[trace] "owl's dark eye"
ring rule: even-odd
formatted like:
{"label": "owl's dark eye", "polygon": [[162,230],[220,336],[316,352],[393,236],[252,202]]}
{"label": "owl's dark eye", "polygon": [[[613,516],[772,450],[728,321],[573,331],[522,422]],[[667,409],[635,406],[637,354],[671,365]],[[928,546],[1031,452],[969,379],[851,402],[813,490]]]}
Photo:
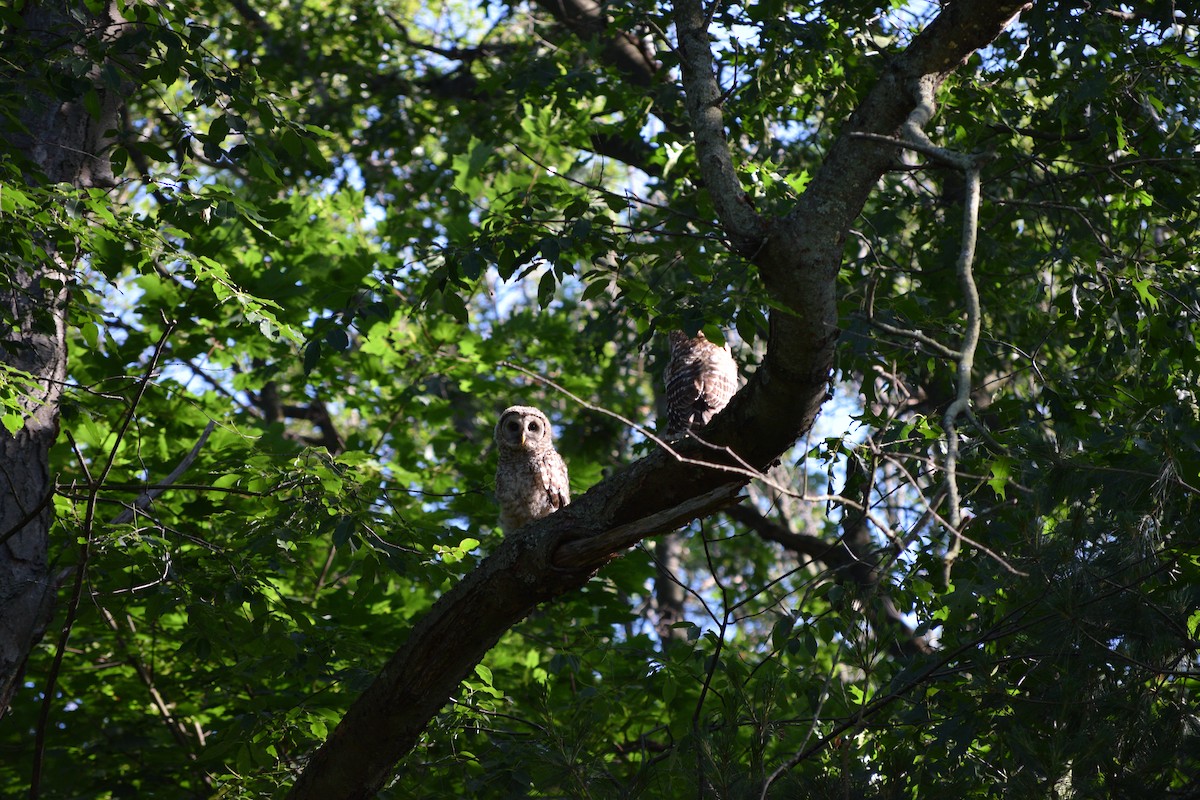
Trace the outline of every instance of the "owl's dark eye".
{"label": "owl's dark eye", "polygon": [[511,432],[516,432],[520,430],[520,424],[515,420],[511,420],[507,423],[506,428]]}
{"label": "owl's dark eye", "polygon": [[540,429],[540,424],[536,421],[531,421],[529,424],[529,430],[532,432],[538,432]]}

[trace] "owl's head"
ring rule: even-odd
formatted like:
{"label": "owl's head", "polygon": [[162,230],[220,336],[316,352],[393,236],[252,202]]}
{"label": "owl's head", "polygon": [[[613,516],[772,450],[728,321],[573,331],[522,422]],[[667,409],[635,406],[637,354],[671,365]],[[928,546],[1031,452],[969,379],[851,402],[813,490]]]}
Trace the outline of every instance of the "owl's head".
{"label": "owl's head", "polygon": [[[689,337],[682,330],[671,330],[668,334],[668,340],[671,352],[674,352],[685,346],[689,342]],[[698,333],[697,336],[703,336],[703,333]]]}
{"label": "owl's head", "polygon": [[669,349],[672,354],[689,352],[690,349],[695,347],[699,343],[705,343],[708,341],[703,332],[699,331],[694,336],[690,336],[681,330],[670,330],[668,334]]}
{"label": "owl's head", "polygon": [[501,415],[495,429],[495,440],[498,446],[512,450],[526,450],[535,451],[549,446],[552,439],[552,429],[546,416],[536,408],[525,406],[512,406],[505,410]]}

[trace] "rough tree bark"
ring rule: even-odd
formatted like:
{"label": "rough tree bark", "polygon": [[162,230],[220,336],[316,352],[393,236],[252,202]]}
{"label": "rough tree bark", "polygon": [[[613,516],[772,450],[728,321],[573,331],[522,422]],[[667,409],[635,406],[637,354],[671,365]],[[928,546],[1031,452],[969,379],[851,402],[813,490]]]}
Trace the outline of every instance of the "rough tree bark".
{"label": "rough tree bark", "polygon": [[[754,469],[765,469],[809,429],[826,396],[837,332],[835,282],[847,230],[895,154],[894,148],[850,136],[857,131],[893,136],[917,107],[921,85],[935,88],[972,53],[998,36],[1025,4],[1020,0],[966,0],[949,4],[904,53],[891,61],[839,136],[805,194],[787,214],[773,219],[760,216],[745,200],[725,140],[719,89],[713,76],[704,12],[698,0],[679,0],[676,19],[683,69],[683,82],[703,176],[731,246],[758,265],[768,291],[791,312],[772,312],[767,354],[759,370],[703,434],[717,450],[691,442],[679,446],[682,456],[727,465],[735,464],[729,452]],[[720,468],[700,466],[660,450],[606,479],[566,508],[507,537],[493,554],[433,606],[309,762],[289,795],[292,800],[330,800],[373,797],[464,677],[503,634],[539,604],[582,585],[613,556],[645,536],[671,529],[728,505],[747,475]]]}
{"label": "rough tree bark", "polygon": [[[0,362],[36,377],[37,389],[22,399],[24,426],[13,434],[0,427],[0,715],[4,715],[18,689],[29,652],[41,637],[52,615],[56,588],[48,567],[48,536],[52,518],[53,483],[49,471],[49,452],[58,434],[59,402],[66,374],[66,323],[71,267],[60,254],[51,230],[22,248],[13,246],[0,262]],[[17,125],[0,114],[0,132],[25,159],[20,165],[26,185],[68,185],[77,189],[113,185],[106,132],[117,129],[123,92],[109,90],[102,79],[103,64],[94,54],[107,51],[128,30],[112,2],[93,15],[82,2],[51,1],[28,4],[21,13],[19,29],[6,31],[4,39],[15,47],[6,52],[2,74],[7,87],[19,87],[20,95],[13,99]],[[83,99],[89,89],[95,90],[98,101],[89,112]],[[24,53],[14,52],[18,42]]]}

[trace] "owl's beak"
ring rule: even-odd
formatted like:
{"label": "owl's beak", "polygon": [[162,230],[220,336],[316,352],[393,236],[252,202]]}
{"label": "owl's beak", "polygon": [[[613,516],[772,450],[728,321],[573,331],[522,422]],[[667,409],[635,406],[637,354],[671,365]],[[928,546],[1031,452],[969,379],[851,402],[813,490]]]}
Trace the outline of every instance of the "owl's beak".
{"label": "owl's beak", "polygon": [[521,438],[520,445],[523,448],[526,443],[526,434],[525,430],[522,430],[521,434]]}

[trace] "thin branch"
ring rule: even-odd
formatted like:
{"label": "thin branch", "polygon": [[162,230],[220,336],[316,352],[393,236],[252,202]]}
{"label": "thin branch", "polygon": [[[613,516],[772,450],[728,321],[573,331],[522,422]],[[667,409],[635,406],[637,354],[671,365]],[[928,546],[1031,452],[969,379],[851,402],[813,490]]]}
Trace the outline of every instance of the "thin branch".
{"label": "thin branch", "polygon": [[[217,423],[211,419],[196,444],[169,475],[161,482],[137,487],[144,489],[143,493],[130,505],[109,522],[110,526],[130,523],[138,513],[147,509],[154,500],[175,483],[195,460]],[[160,583],[166,578],[165,570],[162,578],[151,583],[113,592],[113,594],[138,591]],[[229,490],[205,486],[183,485],[174,488],[225,491]],[[91,501],[102,487],[89,485],[89,493],[86,497],[86,501]],[[120,490],[124,485],[107,485],[102,488],[110,490]],[[253,492],[234,492],[256,496],[266,496],[267,493]],[[70,569],[82,570],[83,562]],[[86,466],[82,460],[82,455],[76,451],[82,465]]]}
{"label": "thin branch", "polygon": [[[839,642],[838,649],[833,658],[820,693],[817,705],[813,712],[812,718],[807,732],[801,742],[799,749],[803,749],[805,745],[815,733],[820,720],[821,711],[830,694],[829,690],[834,678],[838,675],[841,655],[845,643]],[[771,785],[779,778],[794,766],[786,762],[777,768],[765,779],[759,796],[760,800],[766,800]]]}
{"label": "thin branch", "polygon": [[961,358],[961,353],[944,345],[921,331],[904,329],[876,320],[869,310],[867,320],[870,326],[889,334],[914,340],[927,347],[936,355],[955,360]]}
{"label": "thin branch", "polygon": [[[858,552],[848,532],[832,542],[810,534],[795,533],[782,523],[768,518],[756,509],[742,504],[726,510],[726,515],[744,524],[766,540],[775,542],[797,554],[822,562],[831,574],[846,573],[862,590],[875,592],[880,608],[870,610],[874,616],[882,614],[886,622],[898,628],[904,635],[903,639],[896,638],[891,646],[896,655],[902,656],[914,653],[928,654],[933,651],[924,637],[917,636],[904,620],[889,595],[880,591],[881,576],[891,563],[890,558],[883,563],[873,563]],[[871,619],[880,639],[884,639],[877,620]]]}
{"label": "thin branch", "polygon": [[[621,422],[659,446],[678,462],[725,472],[758,481],[786,496],[813,502],[821,502],[831,499],[861,510],[861,506],[841,496],[829,496],[811,497],[796,492],[770,479],[767,474],[754,468],[730,448],[712,444],[699,437],[695,432],[689,431],[680,441],[690,440],[710,449],[723,453],[741,466],[690,458],[680,453],[664,440],[639,423],[610,410],[584,400],[555,382],[531,370],[509,361],[499,361],[497,365],[518,371],[535,381],[547,386],[564,395],[585,409],[606,415]],[[872,521],[891,538],[894,534],[889,526],[867,511]]]}
{"label": "thin branch", "polygon": [[[773,774],[772,780],[793,768],[828,745],[848,730],[930,680],[936,680],[958,671],[943,672],[943,668],[950,664],[962,654],[989,642],[1015,636],[1026,630],[1061,617],[1060,611],[1053,611],[1033,619],[1019,620],[1041,602],[1043,598],[1037,597],[1005,615],[995,624],[975,637],[944,653],[908,682],[866,705],[859,714],[837,725],[811,747],[790,757]],[[1114,586],[1111,590],[1083,601],[1081,608],[1100,604],[1113,596],[1124,592],[1156,575],[1172,570],[1174,566],[1171,561],[1162,561],[1153,569],[1136,577],[1128,584]],[[1118,571],[1126,569],[1131,565],[1123,565]]]}
{"label": "thin branch", "polygon": [[739,504],[726,509],[724,513],[732,519],[744,525],[759,534],[765,540],[774,542],[797,554],[821,561],[835,567],[849,563],[850,554],[840,539],[833,542],[812,534],[797,533],[779,523],[769,519],[753,507]]}
{"label": "thin branch", "polygon": [[[710,220],[682,211],[667,204],[641,197],[631,190],[627,189],[621,193],[615,192],[568,174],[558,171],[543,160],[523,148],[519,143],[514,142],[509,145],[533,165],[551,175],[557,180],[561,180],[594,193],[606,201],[612,200],[621,201],[666,212],[679,219],[697,226],[715,227]],[[649,228],[639,228],[612,223],[612,228],[630,235],[642,233],[649,233],[687,238],[712,239],[711,235],[681,231],[662,231],[660,222]],[[566,223],[565,219],[545,219],[543,223]]]}
{"label": "thin branch", "polygon": [[537,4],[552,14],[578,37],[585,41],[595,38],[601,45],[604,60],[619,70],[632,82],[641,86],[651,86],[659,69],[652,53],[638,37],[615,27],[606,13],[604,5],[596,0],[536,0]]}
{"label": "thin branch", "polygon": [[449,60],[469,62],[483,58],[502,55],[511,52],[515,49],[513,45],[490,45],[482,43],[474,47],[456,47],[446,48],[420,42],[412,38],[405,23],[389,10],[381,8],[381,13],[391,22],[399,36],[405,44],[413,48],[436,55]]}
{"label": "thin branch", "polygon": [[324,564],[314,587],[312,596],[313,598],[312,602],[315,605],[321,592],[325,585],[333,565],[337,550],[336,545],[330,544]]}
{"label": "thin branch", "polygon": [[664,648],[671,639],[685,639],[688,633],[680,623],[687,623],[686,602],[688,588],[676,573],[682,569],[680,555],[682,550],[681,533],[666,533],[656,541],[653,550],[644,548],[656,566],[652,594],[647,598],[648,604],[653,607],[656,618],[654,626]]}
{"label": "thin branch", "polygon": [[945,555],[945,580],[948,585],[950,572],[959,552],[963,538],[959,531],[962,523],[959,490],[956,473],[959,451],[958,418],[970,411],[970,394],[974,357],[980,334],[980,307],[978,291],[973,278],[972,267],[977,235],[978,213],[980,198],[980,168],[977,162],[970,161],[965,171],[966,194],[961,251],[957,268],[967,309],[967,328],[962,344],[956,379],[956,397],[945,412],[944,421],[947,448],[944,461],[949,503],[949,521],[955,534],[955,540]]}
{"label": "thin branch", "polygon": [[194,376],[203,380],[216,392],[225,396],[235,405],[250,414],[261,416],[260,410],[244,402],[240,399],[221,382],[215,379],[191,359],[182,358],[177,360],[188,367]]}
{"label": "thin branch", "polygon": [[22,530],[28,524],[37,518],[41,513],[51,502],[55,494],[56,489],[52,486],[47,491],[39,503],[19,520],[18,520],[14,526],[0,535],[0,544],[2,544]]}
{"label": "thin branch", "polygon": [[[189,760],[196,761],[198,757],[194,749],[189,727],[171,711],[171,704],[167,703],[155,683],[152,673],[125,638],[117,621],[106,607],[96,605],[101,617],[111,629],[118,644],[125,651],[128,662],[132,666],[148,692],[154,705],[173,738],[185,751]],[[212,780],[205,770],[196,770],[201,782],[212,787]],[[129,629],[134,632],[131,620]]]}
{"label": "thin branch", "polygon": [[251,6],[247,0],[231,0],[231,4],[234,8],[249,25],[261,36],[269,38],[274,36],[275,32],[271,26],[259,12]]}
{"label": "thin branch", "polygon": [[[709,605],[708,599],[699,591],[689,585],[679,581],[673,573],[667,572],[669,578],[688,595],[689,595],[703,608],[709,619],[716,621],[717,618],[715,613]],[[657,563],[659,563],[655,553],[649,553],[651,558]]]}
{"label": "thin branch", "polygon": [[1035,605],[1035,600],[1013,610],[996,625],[974,638],[947,652],[903,685],[861,707],[860,711],[837,725],[818,741],[806,749],[800,750],[781,764],[766,781],[760,797],[765,797],[770,784],[808,758],[818,752],[847,731],[859,725],[895,701],[899,700],[931,678],[943,667],[956,659],[962,654],[987,642],[1012,635],[1023,627],[1015,625],[1005,630],[1001,626],[1027,612]]}
{"label": "thin branch", "polygon": [[1095,134],[1091,130],[1082,130],[1072,133],[1041,131],[1033,128],[994,123],[989,123],[986,127],[996,132],[1014,134],[1027,137],[1035,140],[1061,143],[1085,141]]}
{"label": "thin branch", "polygon": [[194,447],[180,462],[172,472],[162,481],[146,491],[135,500],[132,506],[127,508],[111,521],[109,525],[119,525],[127,523],[133,519],[137,512],[145,509],[180,477],[194,461],[203,447],[216,425],[215,420],[210,420]]}
{"label": "thin branch", "polygon": [[902,139],[868,132],[850,132],[851,138],[862,139],[887,144],[921,153],[942,164],[959,170],[963,170],[972,157],[934,145],[924,134],[923,130],[912,123],[911,118],[904,128],[905,134],[911,136],[915,132],[920,132],[920,138],[915,137]]}
{"label": "thin branch", "polygon": [[[957,351],[944,345],[935,339],[920,331],[900,328],[877,320],[874,313],[875,286],[877,281],[873,280],[869,284],[865,302],[866,318],[870,326],[890,334],[914,340],[924,345],[936,354],[949,359],[958,359],[961,354]],[[858,134],[859,138],[877,138],[873,135]],[[894,141],[887,137],[877,137],[886,139],[890,142]]]}
{"label": "thin branch", "polygon": [[131,492],[154,493],[154,498],[167,488],[190,491],[211,492],[226,494],[232,494],[245,497],[266,497],[272,495],[279,486],[273,486],[271,490],[265,491],[259,491],[230,487],[221,487],[204,484],[180,483],[169,484],[163,483],[107,483],[104,487],[107,492]]}
{"label": "thin branch", "polygon": [[324,446],[332,456],[341,455],[345,450],[345,443],[332,418],[324,401],[316,399],[309,404],[304,406],[288,404],[281,404],[280,409],[284,416],[294,419],[302,419],[313,423],[321,432],[321,438],[314,440],[306,436],[307,441]]}

